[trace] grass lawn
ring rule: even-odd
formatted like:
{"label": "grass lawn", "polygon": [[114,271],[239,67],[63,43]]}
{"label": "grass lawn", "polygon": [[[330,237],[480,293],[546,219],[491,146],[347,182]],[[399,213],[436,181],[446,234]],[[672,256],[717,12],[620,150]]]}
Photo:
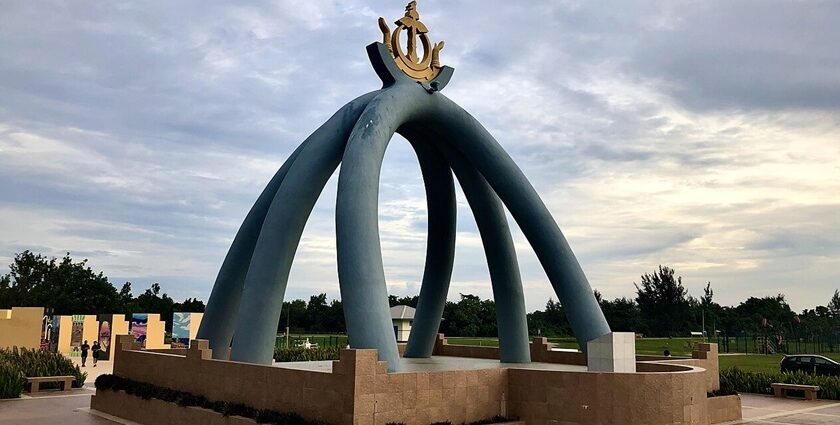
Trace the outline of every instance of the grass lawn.
{"label": "grass lawn", "polygon": [[[642,338],[636,340],[636,353],[648,355],[662,355],[666,349],[670,351],[672,355],[679,356],[690,356],[692,348],[697,343],[703,342],[702,338]],[[454,345],[475,345],[493,347],[498,347],[498,338],[473,338],[447,337],[448,343]],[[579,345],[575,339],[571,337],[565,337],[563,338],[549,338],[549,342],[554,343],[557,348],[579,349]]]}
{"label": "grass lawn", "polygon": [[[719,355],[719,361],[720,369],[724,369],[733,367],[737,367],[745,371],[754,372],[780,372],[780,361],[785,356],[781,354],[767,355]],[[840,353],[821,353],[820,355],[830,358],[836,361],[840,361]]]}

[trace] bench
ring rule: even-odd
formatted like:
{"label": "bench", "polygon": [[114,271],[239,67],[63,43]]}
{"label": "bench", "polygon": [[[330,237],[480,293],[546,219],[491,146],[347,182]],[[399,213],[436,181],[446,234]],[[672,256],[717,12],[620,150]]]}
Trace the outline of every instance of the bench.
{"label": "bench", "polygon": [[786,390],[794,390],[803,391],[805,396],[805,400],[816,400],[817,396],[817,392],[820,390],[820,386],[809,385],[805,385],[781,383],[772,383],[771,386],[774,392],[774,396],[784,398]]}
{"label": "bench", "polygon": [[41,384],[47,382],[63,382],[63,391],[70,391],[72,384],[74,380],[74,376],[48,376],[44,377],[26,377],[26,383],[30,384],[30,388],[29,392],[33,394],[39,392]]}

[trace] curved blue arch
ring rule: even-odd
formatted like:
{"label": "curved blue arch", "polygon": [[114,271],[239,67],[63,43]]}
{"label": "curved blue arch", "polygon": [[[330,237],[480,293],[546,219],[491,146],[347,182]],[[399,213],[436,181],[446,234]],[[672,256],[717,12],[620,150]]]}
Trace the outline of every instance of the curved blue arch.
{"label": "curved blue arch", "polygon": [[372,100],[360,117],[348,140],[339,177],[336,213],[336,222],[339,274],[348,332],[355,347],[378,348],[380,359],[388,361],[390,370],[396,370],[399,364],[395,341],[391,335],[386,289],[378,234],[377,209],[379,172],[386,147],[394,133],[405,124],[434,129],[448,136],[447,140],[477,169],[508,208],[532,246],[567,313],[570,324],[582,348],[586,342],[611,332],[584,274],[565,238],[548,210],[522,172],[490,134],[468,113],[440,93],[430,93],[419,85],[397,81]]}

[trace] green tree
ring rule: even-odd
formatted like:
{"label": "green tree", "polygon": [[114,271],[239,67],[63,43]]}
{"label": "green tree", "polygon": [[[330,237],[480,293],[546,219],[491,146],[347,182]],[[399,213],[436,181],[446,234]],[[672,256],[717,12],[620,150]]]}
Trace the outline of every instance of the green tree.
{"label": "green tree", "polygon": [[420,295],[399,297],[395,295],[389,295],[389,304],[392,308],[397,305],[406,305],[411,307],[416,308]]}
{"label": "green tree", "polygon": [[106,311],[117,311],[119,304],[118,293],[102,272],[96,273],[87,265],[87,259],[74,263],[68,252],[60,261],[55,258],[48,258],[40,254],[35,254],[28,250],[16,255],[10,267],[10,272],[0,285],[0,299],[4,308],[15,306],[42,306],[53,309],[55,314],[90,314]]}
{"label": "green tree", "polygon": [[834,293],[831,298],[827,306],[830,311],[831,315],[834,317],[836,322],[840,323],[840,290],[835,289]]}
{"label": "green tree", "polygon": [[634,282],[637,292],[636,300],[643,318],[652,336],[674,336],[688,331],[690,327],[690,305],[686,289],[682,286],[681,277],[675,277],[674,269],[660,265],[658,271],[652,274],[642,274],[640,285]]}
{"label": "green tree", "polygon": [[[550,337],[571,335],[571,329],[562,306],[559,302],[555,302],[551,297],[547,302],[544,310],[537,310],[527,315],[529,332],[534,335],[538,335]],[[596,297],[601,295],[597,292]]]}
{"label": "green tree", "polygon": [[469,294],[460,294],[460,300],[458,303],[448,302],[444,309],[443,320],[441,326],[441,330],[446,334],[452,336],[478,337],[479,336],[496,336],[498,333],[496,321],[495,301],[491,300],[483,300],[477,296]]}
{"label": "green tree", "polygon": [[641,313],[638,306],[634,300],[624,297],[620,298],[616,298],[612,301],[607,300],[603,300],[599,303],[612,331],[621,332],[629,332],[646,333],[647,329],[641,318]]}

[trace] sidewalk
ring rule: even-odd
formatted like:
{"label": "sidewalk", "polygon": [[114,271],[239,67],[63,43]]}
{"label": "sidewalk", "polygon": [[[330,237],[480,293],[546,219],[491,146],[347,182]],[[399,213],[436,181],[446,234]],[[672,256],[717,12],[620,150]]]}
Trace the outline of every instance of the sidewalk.
{"label": "sidewalk", "polygon": [[829,400],[806,401],[799,399],[776,398],[768,395],[746,394],[741,394],[743,420],[735,423],[736,424],[773,425],[785,424],[796,425],[809,425],[840,424],[840,402]]}

